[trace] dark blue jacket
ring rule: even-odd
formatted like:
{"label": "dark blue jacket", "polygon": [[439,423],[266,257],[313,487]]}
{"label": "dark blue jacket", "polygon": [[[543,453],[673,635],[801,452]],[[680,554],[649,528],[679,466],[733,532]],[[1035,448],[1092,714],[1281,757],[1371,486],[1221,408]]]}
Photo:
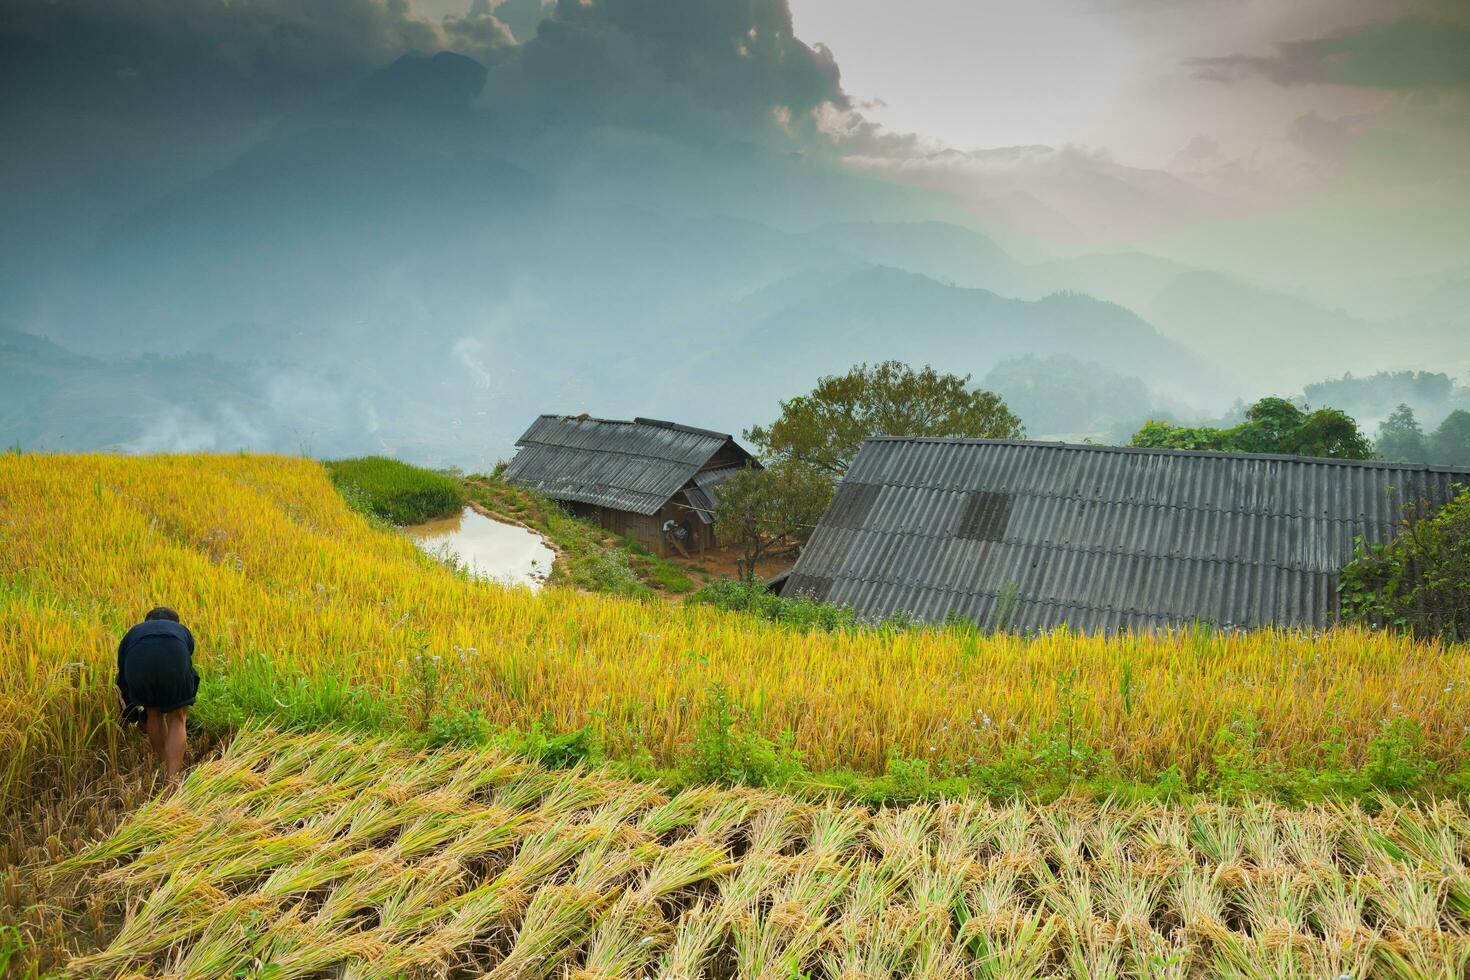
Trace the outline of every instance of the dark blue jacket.
{"label": "dark blue jacket", "polygon": [[137,703],[128,688],[125,676],[125,663],[130,655],[136,655],[141,651],[155,649],[160,646],[182,646],[191,662],[195,647],[194,637],[186,627],[170,620],[151,620],[140,623],[129,630],[121,640],[118,649],[118,661],[117,684],[125,704],[132,705]]}

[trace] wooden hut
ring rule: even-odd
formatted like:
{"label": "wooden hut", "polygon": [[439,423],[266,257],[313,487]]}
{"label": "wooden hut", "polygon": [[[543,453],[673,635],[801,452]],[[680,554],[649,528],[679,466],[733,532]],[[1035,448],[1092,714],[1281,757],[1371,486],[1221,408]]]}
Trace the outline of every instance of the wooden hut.
{"label": "wooden hut", "polygon": [[719,483],[748,465],[760,465],[731,435],[654,419],[610,420],[579,416],[543,415],[536,420],[517,442],[518,451],[504,474],[509,481],[532,488],[614,533],[631,538],[661,556],[697,553],[718,544],[713,512]]}

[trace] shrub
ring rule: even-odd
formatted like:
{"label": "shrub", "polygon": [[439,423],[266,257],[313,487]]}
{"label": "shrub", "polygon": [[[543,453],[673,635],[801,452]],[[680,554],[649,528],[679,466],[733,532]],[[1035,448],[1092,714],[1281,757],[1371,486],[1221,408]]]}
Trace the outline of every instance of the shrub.
{"label": "shrub", "polygon": [[1344,617],[1379,626],[1399,627],[1421,637],[1439,636],[1456,642],[1470,638],[1470,491],[1463,491],[1436,513],[1425,517],[1411,509],[1400,534],[1389,543],[1360,546],[1357,557],[1342,570],[1340,589]]}
{"label": "shrub", "polygon": [[549,768],[569,768],[586,763],[591,764],[602,761],[603,753],[599,740],[586,726],[558,733],[541,721],[535,721],[527,731],[507,730],[496,741],[501,748],[527,757]]}
{"label": "shrub", "polygon": [[612,549],[606,549],[590,553],[574,566],[570,577],[573,584],[588,591],[604,593],[628,597],[647,597],[652,593],[639,579],[626,552]]}
{"label": "shrub", "polygon": [[460,708],[447,711],[433,716],[429,722],[426,743],[431,748],[448,746],[461,747],[480,747],[490,742],[491,724],[480,709],[464,709]]}
{"label": "shrub", "polygon": [[763,736],[748,721],[723,685],[716,684],[710,687],[687,754],[681,765],[681,777],[688,782],[781,787],[787,785],[804,772],[801,754],[795,750],[789,731],[775,742]]}
{"label": "shrub", "polygon": [[693,594],[689,601],[713,606],[725,610],[751,613],[762,619],[786,624],[805,631],[812,630],[834,631],[857,626],[857,618],[853,609],[817,602],[806,596],[784,596],[775,594],[762,581],[722,579],[706,586]]}
{"label": "shrub", "polygon": [[1419,726],[1409,719],[1401,717],[1385,723],[1381,732],[1370,741],[1368,758],[1363,774],[1368,784],[1376,789],[1390,792],[1412,790],[1434,773],[1434,766],[1426,757],[1423,750],[1423,737]]}
{"label": "shrub", "polygon": [[1259,400],[1246,410],[1244,422],[1232,428],[1182,427],[1160,421],[1149,421],[1133,437],[1129,445],[1137,447],[1282,454],[1349,459],[1368,459],[1373,457],[1373,447],[1350,416],[1338,409],[1322,408],[1309,412],[1280,397],[1268,397]]}

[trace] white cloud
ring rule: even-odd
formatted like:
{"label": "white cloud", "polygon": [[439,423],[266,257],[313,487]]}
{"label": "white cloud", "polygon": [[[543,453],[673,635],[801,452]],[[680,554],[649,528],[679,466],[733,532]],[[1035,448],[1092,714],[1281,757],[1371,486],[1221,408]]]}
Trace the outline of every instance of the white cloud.
{"label": "white cloud", "polygon": [[475,337],[462,337],[454,343],[452,350],[453,356],[467,371],[473,384],[479,389],[489,391],[492,386],[492,377],[483,360],[484,343]]}

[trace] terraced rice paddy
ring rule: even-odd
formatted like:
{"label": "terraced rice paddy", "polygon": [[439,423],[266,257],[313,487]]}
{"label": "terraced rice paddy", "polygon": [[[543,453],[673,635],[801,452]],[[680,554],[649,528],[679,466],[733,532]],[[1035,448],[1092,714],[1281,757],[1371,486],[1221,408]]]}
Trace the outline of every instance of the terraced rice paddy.
{"label": "terraced rice paddy", "polygon": [[[763,978],[1036,977],[1377,977],[1447,980],[1470,978],[1470,819],[1455,801],[1284,809],[1268,802],[1163,804],[957,800],[878,810],[761,790],[697,787],[673,794],[599,770],[549,770],[482,748],[422,750],[425,712],[477,711],[489,724],[587,732],[613,755],[673,764],[701,736],[706,692],[724,690],[745,724],[801,753],[809,767],[881,771],[891,758],[960,769],[992,760],[1066,718],[1065,741],[1107,758],[1119,785],[1164,774],[1206,789],[1226,743],[1248,775],[1276,766],[1361,766],[1386,745],[1412,748],[1409,768],[1463,773],[1470,744],[1470,650],[1370,632],[991,637],[961,626],[804,633],[707,608],[624,600],[553,587],[534,595],[460,577],[350,511],[312,461],[255,457],[4,456],[0,458],[0,804],[11,821],[0,835],[0,964],[20,945],[12,970],[42,965],[76,977],[750,977]],[[141,773],[137,736],[118,725],[112,686],[116,639],[144,610],[161,601],[179,609],[199,640],[200,716],[232,703],[225,754],[204,760],[178,789],[154,795]],[[274,735],[259,720],[279,710],[303,732]],[[344,707],[359,706],[356,736],[330,730]],[[1375,741],[1392,723],[1414,743]],[[429,698],[418,663],[438,664]]]}
{"label": "terraced rice paddy", "polygon": [[1371,818],[1355,808],[1286,811],[1270,805],[1120,808],[1068,802],[1045,807],[960,802],[881,810],[803,803],[769,792],[696,788],[671,796],[591,771],[547,771],[489,752],[422,753],[344,737],[247,731],[176,790],[143,806],[115,835],[49,871],[55,880],[106,898],[118,923],[105,947],[72,960],[65,975],[219,977],[260,975],[274,977],[711,977],[1349,977],[1461,978],[1470,967],[1470,816],[1451,804],[1387,810]]}
{"label": "terraced rice paddy", "polygon": [[788,730],[812,770],[844,767],[881,773],[891,755],[958,764],[991,759],[1019,738],[1057,723],[1068,686],[1078,740],[1110,755],[1122,773],[1148,779],[1174,765],[1190,779],[1210,766],[1219,732],[1240,719],[1253,718],[1261,760],[1310,767],[1339,745],[1341,761],[1357,765],[1387,721],[1406,718],[1422,732],[1425,758],[1453,770],[1463,762],[1470,711],[1470,651],[1371,632],[1140,635],[1106,638],[1060,632],[1033,639],[986,636],[960,628],[805,634],[704,608],[626,600],[551,588],[536,596],[457,578],[398,536],[377,531],[345,507],[318,465],[308,460],[255,456],[110,457],[4,455],[0,460],[0,661],[9,681],[0,693],[0,803],[45,759],[74,759],[117,742],[111,671],[117,636],[155,603],[177,607],[197,637],[205,691],[229,676],[270,675],[283,684],[271,697],[290,702],[296,684],[359,686],[396,705],[414,696],[413,656],[440,656],[455,703],[482,710],[490,722],[524,728],[539,721],[558,731],[587,727],[614,755],[646,749],[659,764],[673,761],[695,732],[704,695],[718,683],[771,739]]}

